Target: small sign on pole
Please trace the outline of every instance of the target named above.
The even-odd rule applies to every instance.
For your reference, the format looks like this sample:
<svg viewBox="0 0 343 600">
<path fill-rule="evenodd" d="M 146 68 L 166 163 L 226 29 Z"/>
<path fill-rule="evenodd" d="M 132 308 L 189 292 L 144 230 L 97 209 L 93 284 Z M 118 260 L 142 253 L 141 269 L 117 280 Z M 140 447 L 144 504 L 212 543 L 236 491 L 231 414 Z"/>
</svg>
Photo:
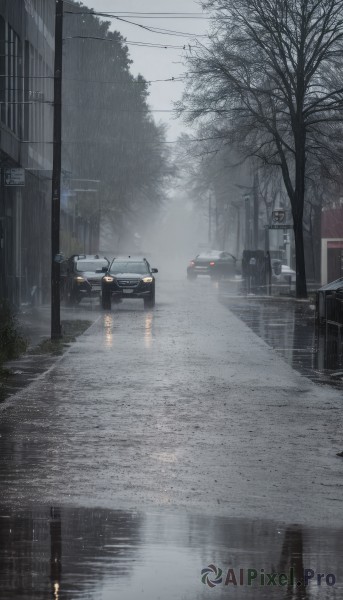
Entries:
<svg viewBox="0 0 343 600">
<path fill-rule="evenodd" d="M 292 229 L 293 226 L 290 224 L 272 224 L 266 227 L 269 229 L 274 229 L 283 230 Z"/>
<path fill-rule="evenodd" d="M 5 168 L 4 171 L 4 185 L 9 187 L 14 186 L 25 186 L 25 170 L 22 168 Z"/>
</svg>

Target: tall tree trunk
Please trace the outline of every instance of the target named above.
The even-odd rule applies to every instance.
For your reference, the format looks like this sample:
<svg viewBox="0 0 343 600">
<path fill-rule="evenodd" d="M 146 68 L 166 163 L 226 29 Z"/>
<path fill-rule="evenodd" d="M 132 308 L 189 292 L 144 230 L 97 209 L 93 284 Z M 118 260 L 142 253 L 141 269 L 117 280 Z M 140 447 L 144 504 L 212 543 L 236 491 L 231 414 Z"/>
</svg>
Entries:
<svg viewBox="0 0 343 600">
<path fill-rule="evenodd" d="M 295 160 L 295 191 L 291 201 L 293 218 L 293 223 L 295 240 L 296 262 L 296 298 L 307 298 L 307 290 L 304 247 L 303 226 L 303 219 L 305 195 L 306 142 L 306 131 L 302 120 L 302 116 L 299 116 L 295 131 L 295 149 L 296 153 Z"/>
<path fill-rule="evenodd" d="M 294 234 L 295 242 L 296 264 L 296 298 L 307 298 L 307 290 L 306 277 L 305 262 L 304 247 L 303 232 L 303 228 L 302 215 L 300 218 L 298 211 L 295 215 L 293 211 Z"/>
<path fill-rule="evenodd" d="M 255 170 L 253 184 L 253 247 L 255 251 L 259 249 L 259 191 L 259 177 L 258 172 L 259 171 Z"/>
</svg>

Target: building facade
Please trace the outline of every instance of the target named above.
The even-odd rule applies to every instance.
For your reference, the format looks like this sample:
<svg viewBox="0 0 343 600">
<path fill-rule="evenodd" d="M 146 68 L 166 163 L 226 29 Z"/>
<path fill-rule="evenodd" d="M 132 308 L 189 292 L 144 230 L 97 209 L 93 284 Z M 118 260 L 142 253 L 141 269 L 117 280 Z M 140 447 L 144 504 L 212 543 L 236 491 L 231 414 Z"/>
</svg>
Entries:
<svg viewBox="0 0 343 600">
<path fill-rule="evenodd" d="M 339 201 L 335 206 L 326 208 L 322 210 L 321 233 L 321 273 L 322 271 L 321 281 L 322 285 L 329 283 L 343 277 L 343 202 Z"/>
<path fill-rule="evenodd" d="M 17 308 L 24 303 L 45 302 L 49 300 L 50 286 L 50 219 L 53 140 L 53 79 L 55 4 L 54 0 L 0 0 L 0 161 L 1 177 L 0 200 L 0 298 L 5 298 Z"/>
</svg>

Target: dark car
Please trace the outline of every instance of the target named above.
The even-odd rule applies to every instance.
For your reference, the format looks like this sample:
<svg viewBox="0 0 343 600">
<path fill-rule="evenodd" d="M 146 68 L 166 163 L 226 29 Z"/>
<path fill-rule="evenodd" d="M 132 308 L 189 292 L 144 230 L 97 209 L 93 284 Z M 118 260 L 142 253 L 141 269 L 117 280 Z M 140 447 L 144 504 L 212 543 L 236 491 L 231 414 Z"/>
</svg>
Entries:
<svg viewBox="0 0 343 600">
<path fill-rule="evenodd" d="M 117 303 L 121 301 L 125 298 L 143 298 L 145 308 L 153 308 L 155 304 L 155 279 L 153 274 L 158 272 L 156 268 L 151 268 L 146 258 L 134 258 L 130 257 L 117 257 L 112 261 L 106 274 L 102 279 L 102 307 L 106 310 L 111 309 L 112 300 Z"/>
<path fill-rule="evenodd" d="M 208 275 L 214 279 L 219 279 L 224 276 L 235 276 L 237 272 L 237 261 L 235 257 L 229 253 L 224 251 L 212 251 L 204 252 L 199 254 L 191 261 L 187 268 L 187 279 L 194 279 L 199 275 Z"/>
<path fill-rule="evenodd" d="M 61 265 L 61 297 L 70 305 L 78 304 L 84 297 L 100 297 L 101 291 L 101 281 L 109 265 L 109 260 L 98 255 L 84 255 L 73 255 Z"/>
</svg>

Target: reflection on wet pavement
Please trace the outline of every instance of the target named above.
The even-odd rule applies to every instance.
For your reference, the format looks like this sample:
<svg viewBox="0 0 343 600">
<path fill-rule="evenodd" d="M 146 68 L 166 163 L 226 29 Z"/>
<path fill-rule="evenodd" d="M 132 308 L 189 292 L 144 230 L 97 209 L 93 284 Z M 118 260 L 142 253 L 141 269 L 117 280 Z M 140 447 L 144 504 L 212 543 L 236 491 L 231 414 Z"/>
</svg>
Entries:
<svg viewBox="0 0 343 600">
<path fill-rule="evenodd" d="M 220 301 L 224 304 L 270 346 L 284 358 L 292 367 L 317 383 L 335 384 L 343 387 L 343 373 L 342 350 L 339 346 L 336 330 L 326 329 L 318 329 L 315 324 L 315 310 L 307 303 L 298 303 L 291 301 L 266 301 L 262 299 L 244 298 L 237 299 L 227 294 L 223 287 L 220 291 Z"/>
<path fill-rule="evenodd" d="M 151 348 L 153 333 L 152 335 L 153 317 L 153 312 L 151 311 L 145 315 L 145 334 L 144 338 L 145 342 L 145 345 L 147 349 Z"/>
<path fill-rule="evenodd" d="M 269 521 L 252 521 L 191 515 L 184 513 L 144 513 L 87 509 L 48 507 L 16 512 L 2 507 L 0 511 L 0 587 L 2 600 L 22 599 L 37 600 L 50 598 L 61 600 L 83 599 L 102 600 L 134 600 L 138 598 L 153 600 L 189 600 L 227 597 L 261 599 L 310 600 L 316 598 L 341 598 L 343 593 L 342 580 L 343 570 L 340 558 L 343 548 L 342 530 L 313 528 L 294 525 L 285 526 Z"/>
<path fill-rule="evenodd" d="M 104 326 L 105 344 L 106 348 L 110 348 L 109 349 L 113 347 L 113 316 L 110 314 L 106 314 L 104 317 Z"/>
</svg>

